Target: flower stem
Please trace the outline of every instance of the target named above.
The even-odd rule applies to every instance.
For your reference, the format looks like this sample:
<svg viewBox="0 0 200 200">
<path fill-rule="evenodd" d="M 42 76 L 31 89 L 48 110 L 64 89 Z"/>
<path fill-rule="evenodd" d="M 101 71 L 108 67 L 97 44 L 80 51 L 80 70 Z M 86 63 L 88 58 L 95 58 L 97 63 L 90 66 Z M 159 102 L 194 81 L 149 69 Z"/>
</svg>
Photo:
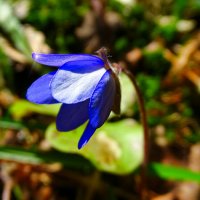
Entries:
<svg viewBox="0 0 200 200">
<path fill-rule="evenodd" d="M 139 87 L 134 76 L 133 75 L 129 70 L 125 69 L 123 69 L 123 71 L 130 79 L 131 80 L 134 87 L 137 95 L 140 112 L 141 121 L 143 126 L 144 147 L 144 151 L 141 175 L 141 198 L 142 200 L 146 200 L 150 198 L 148 198 L 147 179 L 147 171 L 149 146 L 149 133 L 147 121 L 147 117 L 144 102 L 143 97 Z"/>
</svg>

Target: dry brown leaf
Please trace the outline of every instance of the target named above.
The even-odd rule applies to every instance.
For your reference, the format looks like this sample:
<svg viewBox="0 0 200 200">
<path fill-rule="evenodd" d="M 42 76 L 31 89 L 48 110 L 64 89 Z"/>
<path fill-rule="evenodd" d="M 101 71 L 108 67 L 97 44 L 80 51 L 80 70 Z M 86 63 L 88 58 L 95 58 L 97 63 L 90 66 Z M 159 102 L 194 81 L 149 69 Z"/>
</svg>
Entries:
<svg viewBox="0 0 200 200">
<path fill-rule="evenodd" d="M 191 70 L 187 70 L 184 72 L 184 76 L 188 79 L 195 85 L 198 90 L 199 92 L 200 90 L 200 75 L 199 75 L 195 72 Z"/>
<path fill-rule="evenodd" d="M 199 185 L 198 183 L 190 182 L 185 182 L 180 184 L 179 184 L 175 190 L 176 196 L 175 194 L 176 198 L 176 199 L 181 200 L 199 200 L 200 196 L 199 195 Z"/>
<path fill-rule="evenodd" d="M 50 48 L 45 42 L 45 36 L 42 32 L 37 30 L 33 27 L 29 25 L 26 25 L 24 28 L 25 33 L 31 48 L 34 52 L 46 53 L 50 53 L 51 49 Z"/>
<path fill-rule="evenodd" d="M 16 99 L 10 91 L 6 89 L 2 90 L 0 92 L 0 105 L 5 108 L 6 108 L 13 103 Z"/>
<path fill-rule="evenodd" d="M 28 14 L 30 9 L 31 1 L 27 0 L 19 0 L 15 2 L 14 2 L 13 6 L 15 15 L 20 19 L 25 19 L 23 18 L 27 17 Z"/>
<path fill-rule="evenodd" d="M 16 61 L 22 64 L 25 64 L 29 62 L 28 58 L 16 49 L 13 47 L 11 45 L 4 37 L 0 36 L 0 47 L 8 57 L 15 61 Z"/>
<path fill-rule="evenodd" d="M 200 54 L 200 33 L 198 33 L 191 39 L 185 44 L 183 46 L 177 45 L 176 52 L 177 54 L 173 53 L 168 49 L 167 48 L 164 52 L 164 56 L 171 64 L 171 68 L 168 73 L 164 82 L 164 84 L 171 85 L 175 83 L 180 83 L 185 79 L 187 79 L 193 83 L 197 88 L 200 92 L 200 69 L 199 71 L 200 60 L 198 57 Z"/>
<path fill-rule="evenodd" d="M 169 192 L 171 193 L 165 193 L 167 194 L 156 196 L 158 197 L 151 198 L 151 200 L 174 200 L 174 196 L 173 192 Z"/>
<path fill-rule="evenodd" d="M 29 43 L 32 50 L 36 52 L 47 53 L 49 53 L 51 50 L 49 46 L 45 43 L 45 37 L 43 33 L 39 31 L 38 31 L 33 27 L 29 25 L 25 25 L 24 28 L 25 34 L 28 40 L 28 44 Z M 11 45 L 7 39 L 2 36 L 0 36 L 0 47 L 8 57 L 17 62 L 22 64 L 26 64 L 30 62 L 30 61 L 26 56 Z"/>
<path fill-rule="evenodd" d="M 161 99 L 163 103 L 164 101 L 164 103 L 170 105 L 172 104 L 176 104 L 182 101 L 182 97 L 183 95 L 181 89 L 175 89 L 175 90 L 167 92 L 166 91 L 163 95 L 162 93 Z"/>
<path fill-rule="evenodd" d="M 168 50 L 165 51 L 165 58 L 171 62 L 172 64 L 172 66 L 169 72 L 168 76 L 171 77 L 175 76 L 180 75 L 188 64 L 191 58 L 198 49 L 200 44 L 200 32 L 199 34 L 187 42 L 186 44 L 179 48 L 178 54 L 177 56 L 173 54 L 173 53 Z"/>
<path fill-rule="evenodd" d="M 138 48 L 136 48 L 132 50 L 127 53 L 126 56 L 127 61 L 134 65 L 135 64 L 142 58 L 142 50 Z"/>
</svg>

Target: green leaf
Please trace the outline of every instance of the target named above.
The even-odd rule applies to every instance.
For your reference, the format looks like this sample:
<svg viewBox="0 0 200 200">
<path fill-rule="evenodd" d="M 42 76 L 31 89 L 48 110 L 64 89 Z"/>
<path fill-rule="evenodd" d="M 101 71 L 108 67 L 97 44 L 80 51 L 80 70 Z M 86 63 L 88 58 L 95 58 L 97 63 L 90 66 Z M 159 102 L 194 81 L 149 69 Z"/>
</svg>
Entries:
<svg viewBox="0 0 200 200">
<path fill-rule="evenodd" d="M 10 121 L 0 120 L 0 128 L 7 129 L 9 128 L 19 130 L 25 127 L 21 124 L 13 121 Z"/>
<path fill-rule="evenodd" d="M 178 18 L 176 16 L 170 15 L 172 16 L 162 16 L 158 17 L 156 21 L 157 25 L 156 29 L 154 31 L 153 29 L 153 34 L 156 38 L 158 35 L 164 37 L 165 40 L 169 42 L 173 40 L 175 38 L 177 31 L 177 26 Z"/>
<path fill-rule="evenodd" d="M 195 181 L 200 183 L 200 173 L 194 172 L 188 169 L 180 167 L 166 165 L 158 163 L 153 163 L 149 165 L 149 171 L 151 175 L 155 175 L 161 178 L 169 180 L 187 181 Z"/>
<path fill-rule="evenodd" d="M 121 73 L 119 77 L 121 88 L 121 114 L 125 114 L 129 116 L 131 116 L 133 113 L 133 106 L 136 100 L 135 90 L 131 81 L 127 75 L 123 73 Z"/>
<path fill-rule="evenodd" d="M 9 109 L 9 111 L 14 118 L 16 119 L 20 119 L 32 112 L 36 113 L 49 115 L 54 116 L 56 116 L 60 107 L 60 104 L 44 105 L 42 105 L 34 104 L 28 101 L 24 100 L 18 100 L 20 101 L 16 101 L 14 104 L 13 103 Z"/>
<path fill-rule="evenodd" d="M 184 13 L 188 8 L 188 3 L 191 1 L 183 0 L 178 0 L 174 2 L 173 9 L 173 15 L 179 18 L 183 17 L 181 18 L 183 18 L 185 13 Z"/>
<path fill-rule="evenodd" d="M 36 165 L 45 164 L 59 163 L 63 166 L 69 168 L 81 170 L 89 170 L 93 169 L 93 167 L 87 160 L 80 157 L 73 155 L 62 154 L 64 153 L 54 151 L 44 152 L 29 150 L 17 147 L 11 147 L 1 146 L 0 149 L 0 160 L 4 160 L 13 161 L 21 163 Z"/>
<path fill-rule="evenodd" d="M 142 127 L 138 124 L 132 120 L 128 119 L 117 122 L 111 123 L 105 123 L 101 128 L 97 129 L 95 133 L 92 137 L 87 145 L 79 151 L 77 147 L 78 141 L 85 128 L 85 125 L 81 126 L 75 130 L 68 132 L 58 132 L 54 124 L 50 125 L 46 132 L 46 138 L 54 148 L 63 152 L 80 154 L 89 160 L 100 170 L 112 173 L 119 174 L 125 174 L 129 173 L 135 169 L 141 164 L 143 155 L 143 142 Z"/>
</svg>

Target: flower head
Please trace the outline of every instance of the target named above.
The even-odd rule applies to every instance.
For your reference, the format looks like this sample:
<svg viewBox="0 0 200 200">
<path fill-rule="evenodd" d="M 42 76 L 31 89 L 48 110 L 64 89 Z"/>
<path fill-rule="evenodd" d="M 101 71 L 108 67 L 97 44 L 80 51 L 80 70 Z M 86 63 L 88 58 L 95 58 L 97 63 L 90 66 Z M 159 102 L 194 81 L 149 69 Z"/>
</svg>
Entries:
<svg viewBox="0 0 200 200">
<path fill-rule="evenodd" d="M 116 113 L 120 113 L 120 88 L 118 79 L 116 73 L 116 69 L 111 65 L 106 56 L 105 49 L 103 48 L 97 52 L 99 56 L 84 54 L 45 54 L 33 53 L 32 58 L 37 62 L 45 65 L 57 67 L 57 70 L 44 75 L 35 81 L 28 89 L 26 96 L 29 101 L 39 104 L 45 104 L 62 103 L 61 107 L 56 120 L 56 126 L 59 131 L 69 131 L 75 129 L 88 120 L 88 124 L 79 141 L 78 146 L 79 149 L 83 147 L 89 140 L 97 128 L 103 125 L 112 110 Z"/>
</svg>

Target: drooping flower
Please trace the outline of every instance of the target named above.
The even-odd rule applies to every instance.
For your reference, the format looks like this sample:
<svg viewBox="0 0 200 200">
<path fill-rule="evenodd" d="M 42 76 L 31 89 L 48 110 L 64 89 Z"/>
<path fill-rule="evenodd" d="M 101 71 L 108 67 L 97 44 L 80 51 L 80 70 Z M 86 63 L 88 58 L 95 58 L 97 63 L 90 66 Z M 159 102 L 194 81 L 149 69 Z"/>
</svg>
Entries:
<svg viewBox="0 0 200 200">
<path fill-rule="evenodd" d="M 62 103 L 61 107 L 56 120 L 56 126 L 59 131 L 70 131 L 80 126 L 88 120 L 88 123 L 79 141 L 78 146 L 79 149 L 83 147 L 89 140 L 97 128 L 101 127 L 107 119 L 112 109 L 115 113 L 119 114 L 120 110 L 120 85 L 117 77 L 118 69 L 112 66 L 108 60 L 106 54 L 104 47 L 97 52 L 99 56 L 86 54 L 48 54 L 32 53 L 32 59 L 39 63 L 50 66 L 57 67 L 57 70 L 44 75 L 38 79 L 28 88 L 26 96 L 29 101 L 38 104 L 45 104 Z"/>
</svg>

